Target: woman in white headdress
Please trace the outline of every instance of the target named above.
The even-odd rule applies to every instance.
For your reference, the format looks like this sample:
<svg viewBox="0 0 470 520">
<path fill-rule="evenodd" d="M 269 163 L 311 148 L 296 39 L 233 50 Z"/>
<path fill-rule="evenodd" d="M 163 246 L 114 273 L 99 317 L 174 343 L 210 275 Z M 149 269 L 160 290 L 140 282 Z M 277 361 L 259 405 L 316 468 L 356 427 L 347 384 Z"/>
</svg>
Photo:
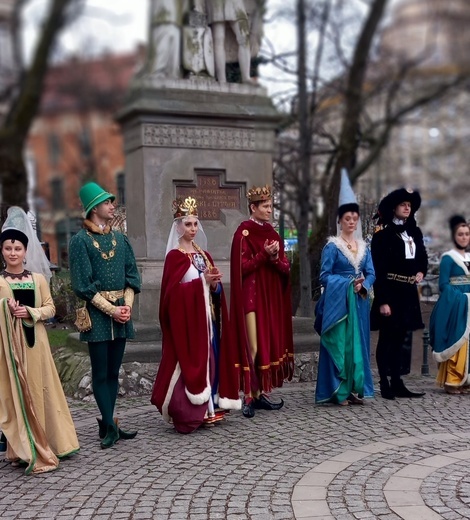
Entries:
<svg viewBox="0 0 470 520">
<path fill-rule="evenodd" d="M 207 240 L 197 215 L 197 207 L 195 198 L 188 197 L 184 200 L 176 200 L 173 204 L 174 219 L 167 246 L 162 280 L 159 317 L 162 334 L 162 357 L 153 390 L 151 402 L 155 404 L 165 420 L 172 423 L 179 433 L 190 433 L 203 424 L 211 425 L 223 419 L 226 409 L 241 409 L 241 404 L 238 394 L 238 377 L 236 367 L 230 367 L 226 359 L 229 337 L 227 333 L 228 316 L 221 280 L 222 275 L 206 250 Z"/>
<path fill-rule="evenodd" d="M 317 403 L 333 403 L 341 405 L 356 404 L 363 404 L 363 397 L 373 397 L 374 392 L 370 365 L 369 294 L 375 279 L 375 274 L 370 251 L 361 236 L 359 217 L 359 208 L 345 171 L 343 171 L 338 212 L 338 234 L 329 238 L 322 252 L 320 282 L 324 288 L 316 309 L 315 329 L 321 336 L 320 352 L 315 399 Z"/>
<path fill-rule="evenodd" d="M 55 309 L 47 280 L 41 272 L 47 260 L 25 212 L 19 207 L 10 208 L 0 238 L 1 251 L 5 267 L 0 274 L 0 426 L 7 438 L 6 459 L 15 463 L 24 461 L 26 474 L 47 472 L 56 469 L 61 458 L 78 452 L 79 446 L 74 426 L 50 349 L 47 334 L 43 322 L 55 315 Z"/>
</svg>

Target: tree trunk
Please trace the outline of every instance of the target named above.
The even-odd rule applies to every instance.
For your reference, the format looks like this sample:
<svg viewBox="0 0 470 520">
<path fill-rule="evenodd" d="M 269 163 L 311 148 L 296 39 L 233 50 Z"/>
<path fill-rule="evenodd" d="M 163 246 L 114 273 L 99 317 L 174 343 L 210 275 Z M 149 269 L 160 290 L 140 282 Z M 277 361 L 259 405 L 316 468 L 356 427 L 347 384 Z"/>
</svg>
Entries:
<svg viewBox="0 0 470 520">
<path fill-rule="evenodd" d="M 27 195 L 28 181 L 26 167 L 23 160 L 23 150 L 30 128 L 39 109 L 41 97 L 48 68 L 49 58 L 59 33 L 65 22 L 67 8 L 78 0 L 52 0 L 48 15 L 44 22 L 35 52 L 29 69 L 23 72 L 17 94 L 13 100 L 0 130 L 0 176 L 2 203 L 2 208 L 16 205 L 27 208 Z"/>
<path fill-rule="evenodd" d="M 370 8 L 368 16 L 362 30 L 355 48 L 345 91 L 343 119 L 337 155 L 333 169 L 332 177 L 327 190 L 325 200 L 326 214 L 324 218 L 320 219 L 315 235 L 315 246 L 312 252 L 311 260 L 312 272 L 317 274 L 314 278 L 316 283 L 321 256 L 321 251 L 328 235 L 336 235 L 337 211 L 340 187 L 341 171 L 344 167 L 350 172 L 354 164 L 357 148 L 359 143 L 358 136 L 361 115 L 363 108 L 363 90 L 371 46 L 380 21 L 383 15 L 387 0 L 374 0 Z"/>
<path fill-rule="evenodd" d="M 300 276 L 300 315 L 306 317 L 312 316 L 312 301 L 311 270 L 309 254 L 308 233 L 310 218 L 311 159 L 311 134 L 308 115 L 308 105 L 306 63 L 306 29 L 305 6 L 304 0 L 297 0 L 298 42 L 298 105 L 300 140 L 299 154 L 300 176 L 300 188 L 298 192 L 299 214 L 298 239 Z"/>
</svg>

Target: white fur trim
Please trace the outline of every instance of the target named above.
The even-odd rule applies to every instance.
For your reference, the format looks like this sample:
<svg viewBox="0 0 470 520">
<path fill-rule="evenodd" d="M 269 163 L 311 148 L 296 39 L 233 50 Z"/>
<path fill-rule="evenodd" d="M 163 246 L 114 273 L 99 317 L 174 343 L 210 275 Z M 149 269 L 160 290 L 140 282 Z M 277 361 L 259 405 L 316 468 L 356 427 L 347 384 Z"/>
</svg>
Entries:
<svg viewBox="0 0 470 520">
<path fill-rule="evenodd" d="M 442 256 L 450 256 L 455 263 L 464 271 L 465 275 L 470 275 L 469 271 L 464 262 L 464 259 L 461 254 L 456 251 L 456 250 L 452 249 L 444 253 Z"/>
<path fill-rule="evenodd" d="M 433 358 L 438 362 L 445 362 L 458 352 L 465 342 L 469 340 L 470 332 L 470 294 L 467 293 L 468 308 L 467 313 L 467 321 L 465 330 L 462 336 L 452 345 L 443 352 L 433 352 Z"/>
<path fill-rule="evenodd" d="M 241 410 L 241 399 L 240 399 L 219 398 L 219 407 L 226 410 Z"/>
<path fill-rule="evenodd" d="M 198 394 L 191 394 L 185 386 L 185 392 L 188 398 L 192 404 L 198 405 L 206 403 L 209 399 L 211 395 L 211 387 L 209 384 L 202 392 Z"/>
<path fill-rule="evenodd" d="M 337 236 L 330 236 L 327 241 L 327 243 L 333 243 L 343 254 L 347 259 L 354 269 L 357 275 L 360 273 L 360 266 L 365 257 L 366 253 L 366 245 L 363 239 L 355 239 L 357 244 L 358 249 L 356 255 L 353 254 L 350 249 L 347 248 L 347 244 L 341 237 Z"/>
<path fill-rule="evenodd" d="M 171 378 L 165 398 L 162 407 L 162 416 L 165 421 L 169 423 L 172 422 L 168 410 L 169 403 L 173 394 L 174 387 L 181 373 L 181 369 L 179 363 L 177 363 Z"/>
</svg>

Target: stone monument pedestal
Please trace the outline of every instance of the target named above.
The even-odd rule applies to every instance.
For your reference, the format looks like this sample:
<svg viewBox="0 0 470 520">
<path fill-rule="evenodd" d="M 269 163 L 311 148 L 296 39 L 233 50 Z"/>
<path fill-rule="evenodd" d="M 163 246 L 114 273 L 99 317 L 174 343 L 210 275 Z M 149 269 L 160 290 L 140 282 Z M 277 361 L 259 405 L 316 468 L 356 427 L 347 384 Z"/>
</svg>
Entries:
<svg viewBox="0 0 470 520">
<path fill-rule="evenodd" d="M 275 133 L 280 117 L 262 87 L 231 83 L 220 85 L 212 79 L 157 79 L 151 76 L 144 76 L 135 80 L 126 104 L 117 117 L 123 128 L 126 159 L 126 207 L 129 238 L 135 252 L 142 278 L 142 292 L 136 301 L 133 315 L 137 322 L 157 324 L 161 280 L 167 240 L 172 222 L 172 201 L 177 197 L 194 196 L 198 202 L 199 216 L 208 239 L 208 249 L 223 275 L 224 288 L 228 289 L 231 239 L 239 223 L 248 217 L 246 191 L 254 185 L 272 184 L 272 155 L 275 139 Z"/>
</svg>

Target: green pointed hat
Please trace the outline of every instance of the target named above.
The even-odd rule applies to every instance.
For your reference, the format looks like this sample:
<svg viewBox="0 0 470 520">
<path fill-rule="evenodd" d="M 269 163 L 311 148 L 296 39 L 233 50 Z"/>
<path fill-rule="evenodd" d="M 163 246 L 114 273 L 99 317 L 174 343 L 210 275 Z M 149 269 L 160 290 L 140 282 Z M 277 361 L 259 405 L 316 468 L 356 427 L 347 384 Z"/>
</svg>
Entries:
<svg viewBox="0 0 470 520">
<path fill-rule="evenodd" d="M 99 204 L 107 200 L 111 199 L 111 201 L 115 201 L 115 196 L 112 194 L 107 192 L 97 184 L 93 182 L 89 182 L 83 186 L 80 190 L 79 195 L 81 201 L 84 208 L 85 216 L 87 216 L 90 211 Z"/>
</svg>

